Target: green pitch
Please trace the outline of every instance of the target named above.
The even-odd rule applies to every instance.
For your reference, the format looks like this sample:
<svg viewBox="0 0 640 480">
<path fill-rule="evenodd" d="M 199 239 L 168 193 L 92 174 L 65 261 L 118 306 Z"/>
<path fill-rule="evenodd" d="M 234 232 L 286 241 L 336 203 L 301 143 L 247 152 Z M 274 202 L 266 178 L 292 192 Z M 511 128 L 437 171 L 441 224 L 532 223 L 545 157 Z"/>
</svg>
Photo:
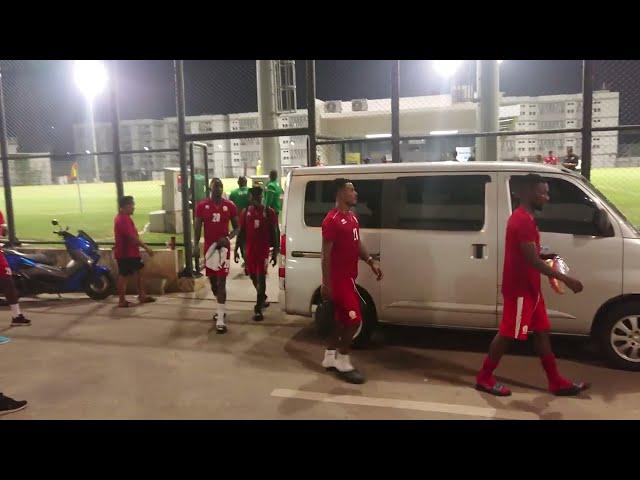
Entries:
<svg viewBox="0 0 640 480">
<path fill-rule="evenodd" d="M 113 241 L 113 219 L 117 212 L 116 190 L 114 182 L 101 184 L 80 184 L 80 192 L 82 200 L 83 213 L 80 213 L 78 189 L 75 184 L 62 185 L 20 186 L 12 188 L 15 221 L 18 238 L 27 240 L 59 240 L 58 236 L 52 233 L 51 219 L 56 218 L 64 228 L 67 224 L 73 232 L 80 228 L 86 231 L 97 241 Z M 161 181 L 146 181 L 142 182 L 125 182 L 124 187 L 125 194 L 135 196 L 136 210 L 133 217 L 137 228 L 140 232 L 149 221 L 149 212 L 162 209 Z M 143 237 L 146 242 L 167 242 L 173 234 L 145 233 Z M 223 179 L 226 194 L 237 188 L 237 179 Z M 4 191 L 1 193 L 0 206 L 5 213 Z M 176 242 L 182 242 L 182 235 L 176 235 Z"/>
<path fill-rule="evenodd" d="M 629 221 L 636 226 L 640 226 L 640 168 L 632 168 L 598 168 L 592 170 L 591 181 L 601 192 L 605 194 L 610 201 L 616 205 L 621 212 L 625 214 Z"/>
<path fill-rule="evenodd" d="M 113 241 L 113 218 L 116 213 L 116 192 L 114 183 L 81 184 L 80 188 L 84 212 L 80 214 L 77 185 L 18 186 L 12 189 L 17 232 L 19 239 L 42 240 L 59 240 L 52 232 L 51 219 L 57 218 L 63 226 L 68 225 L 72 231 L 82 228 L 99 241 Z M 592 181 L 628 218 L 635 225 L 640 225 L 640 168 L 605 168 L 592 170 Z M 136 210 L 134 220 L 139 231 L 149 222 L 149 211 L 162 209 L 161 182 L 125 182 L 125 194 L 134 196 L 136 201 Z M 167 242 L 172 234 L 145 233 L 143 237 L 147 242 Z M 237 187 L 236 178 L 222 180 L 227 194 Z M 0 201 L 0 208 L 5 211 L 3 192 Z M 176 241 L 182 242 L 182 235 L 177 235 Z"/>
</svg>

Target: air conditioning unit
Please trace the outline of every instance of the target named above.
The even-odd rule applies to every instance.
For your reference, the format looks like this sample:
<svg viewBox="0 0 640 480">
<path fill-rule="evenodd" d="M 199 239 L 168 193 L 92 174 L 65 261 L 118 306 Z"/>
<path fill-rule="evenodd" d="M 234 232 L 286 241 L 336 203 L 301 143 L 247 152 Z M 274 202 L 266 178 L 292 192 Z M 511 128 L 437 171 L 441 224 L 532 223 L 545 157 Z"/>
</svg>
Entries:
<svg viewBox="0 0 640 480">
<path fill-rule="evenodd" d="M 352 111 L 356 112 L 357 111 L 366 111 L 368 110 L 368 106 L 367 99 L 355 99 L 353 100 L 352 101 Z"/>
<path fill-rule="evenodd" d="M 342 111 L 342 102 L 340 101 L 329 101 L 324 104 L 325 112 L 328 113 L 341 113 Z"/>
</svg>

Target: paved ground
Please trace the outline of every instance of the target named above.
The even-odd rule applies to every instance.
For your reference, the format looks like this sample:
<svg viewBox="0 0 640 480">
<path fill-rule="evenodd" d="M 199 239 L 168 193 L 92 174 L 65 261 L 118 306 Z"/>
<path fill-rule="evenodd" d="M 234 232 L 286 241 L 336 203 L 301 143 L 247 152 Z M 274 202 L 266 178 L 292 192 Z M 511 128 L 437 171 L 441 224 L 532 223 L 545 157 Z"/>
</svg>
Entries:
<svg viewBox="0 0 640 480">
<path fill-rule="evenodd" d="M 370 379 L 364 386 L 346 385 L 318 366 L 324 349 L 307 318 L 282 315 L 276 303 L 268 311 L 264 322 L 256 325 L 251 319 L 253 303 L 250 282 L 235 270 L 230 281 L 229 334 L 216 336 L 210 319 L 216 305 L 210 293 L 167 295 L 156 303 L 125 310 L 115 309 L 115 298 L 99 303 L 77 295 L 58 300 L 51 296 L 24 303 L 24 308 L 35 324 L 28 328 L 0 328 L 0 335 L 9 335 L 13 342 L 0 346 L 0 387 L 5 394 L 31 402 L 27 409 L 1 419 L 493 419 L 640 419 L 640 373 L 614 371 L 603 366 L 584 340 L 576 338 L 555 338 L 561 369 L 568 376 L 594 382 L 593 389 L 581 398 L 555 398 L 546 392 L 544 376 L 536 357 L 529 353 L 530 345 L 524 345 L 506 359 L 498 371 L 500 378 L 514 389 L 513 397 L 499 399 L 478 392 L 470 388 L 492 334 L 400 327 L 381 327 L 370 349 L 355 352 L 353 361 Z M 267 291 L 272 299 L 277 299 L 277 278 L 272 278 Z"/>
</svg>

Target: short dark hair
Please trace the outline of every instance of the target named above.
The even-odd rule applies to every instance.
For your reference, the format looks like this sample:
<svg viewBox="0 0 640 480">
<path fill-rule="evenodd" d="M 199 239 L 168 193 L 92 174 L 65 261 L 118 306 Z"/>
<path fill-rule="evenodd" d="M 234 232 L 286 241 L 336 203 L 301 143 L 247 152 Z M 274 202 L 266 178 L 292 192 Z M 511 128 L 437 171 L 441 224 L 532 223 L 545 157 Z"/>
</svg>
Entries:
<svg viewBox="0 0 640 480">
<path fill-rule="evenodd" d="M 122 196 L 119 200 L 118 205 L 119 203 L 119 208 L 123 208 L 126 206 L 134 203 L 134 197 L 132 196 Z"/>
<path fill-rule="evenodd" d="M 276 179 L 277 179 L 278 174 L 276 170 L 271 170 L 269 176 L 272 181 Z"/>
<path fill-rule="evenodd" d="M 539 184 L 546 183 L 548 182 L 541 176 L 537 174 L 530 173 L 520 177 L 516 177 L 517 181 L 515 182 L 519 190 L 525 189 L 534 189 L 532 188 Z"/>
<path fill-rule="evenodd" d="M 351 181 L 345 178 L 338 178 L 333 181 L 334 192 L 336 196 L 346 185 L 346 184 L 351 183 Z"/>
<path fill-rule="evenodd" d="M 263 193 L 263 191 L 262 187 L 258 186 L 253 186 L 253 187 L 249 189 L 250 194 L 253 195 L 262 195 Z"/>
<path fill-rule="evenodd" d="M 239 185 L 243 184 L 245 185 L 247 184 L 247 180 L 245 176 L 240 176 L 238 179 L 238 183 Z"/>
</svg>

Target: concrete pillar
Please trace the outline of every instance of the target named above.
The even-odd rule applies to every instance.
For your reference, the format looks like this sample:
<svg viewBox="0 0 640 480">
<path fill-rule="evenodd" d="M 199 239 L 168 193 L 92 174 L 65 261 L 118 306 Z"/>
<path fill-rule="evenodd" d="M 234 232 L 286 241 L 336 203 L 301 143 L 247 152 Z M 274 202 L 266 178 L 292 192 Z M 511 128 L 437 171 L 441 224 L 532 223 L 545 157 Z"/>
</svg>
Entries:
<svg viewBox="0 0 640 480">
<path fill-rule="evenodd" d="M 477 80 L 478 96 L 477 123 L 479 132 L 497 132 L 499 129 L 499 104 L 500 100 L 499 89 L 499 68 L 497 60 L 479 60 L 477 63 Z M 494 161 L 498 160 L 497 137 L 486 137 L 476 139 L 476 161 Z"/>
<path fill-rule="evenodd" d="M 260 129 L 269 130 L 278 128 L 277 117 L 275 76 L 273 71 L 274 65 L 273 60 L 256 60 L 257 84 L 257 94 Z M 267 174 L 272 170 L 276 170 L 280 177 L 281 169 L 281 165 L 279 137 L 266 137 L 262 139 L 261 157 L 264 173 Z"/>
</svg>

